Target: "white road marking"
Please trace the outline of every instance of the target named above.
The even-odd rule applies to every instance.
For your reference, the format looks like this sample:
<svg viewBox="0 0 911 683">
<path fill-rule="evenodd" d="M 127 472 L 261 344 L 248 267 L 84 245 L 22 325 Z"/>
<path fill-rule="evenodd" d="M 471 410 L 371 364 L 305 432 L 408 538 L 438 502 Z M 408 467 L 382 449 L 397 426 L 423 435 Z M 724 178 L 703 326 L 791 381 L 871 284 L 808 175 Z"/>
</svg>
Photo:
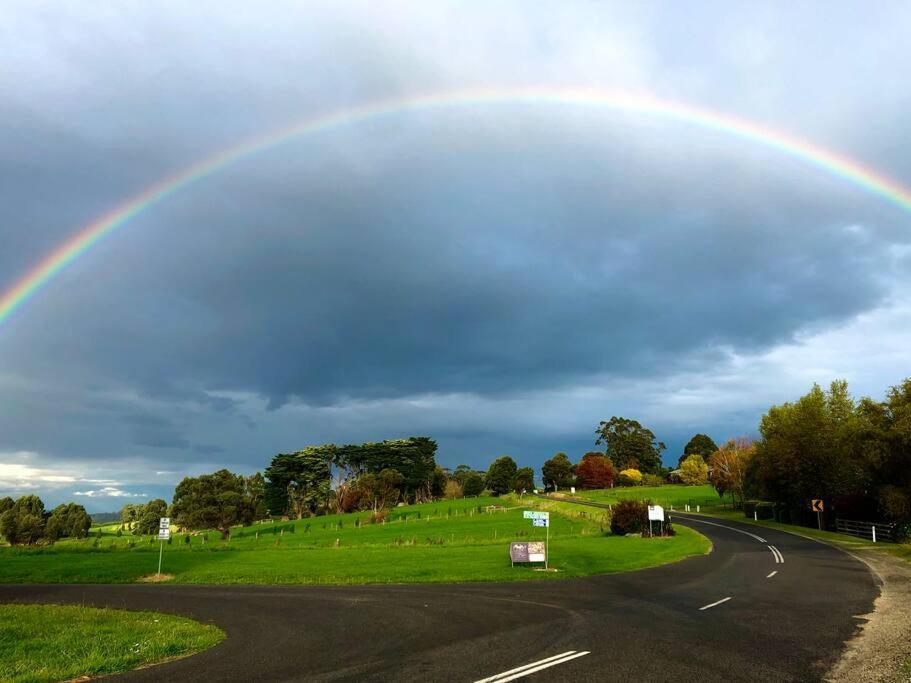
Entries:
<svg viewBox="0 0 911 683">
<path fill-rule="evenodd" d="M 769 575 L 768 573 L 767 578 L 771 578 L 777 574 L 778 573 L 776 569 L 775 571 L 772 571 Z"/>
<path fill-rule="evenodd" d="M 705 524 L 707 524 L 723 528 L 747 535 L 763 543 L 767 543 L 767 541 L 759 536 L 743 530 L 728 526 L 700 519 L 690 517 L 686 517 L 686 521 L 693 521 Z"/>
<path fill-rule="evenodd" d="M 699 608 L 699 611 L 702 611 L 708 609 L 726 602 L 733 598 L 730 596 L 709 604 Z"/>
<path fill-rule="evenodd" d="M 768 546 L 776 557 L 776 562 L 780 563 L 784 563 L 784 559 L 782 553 L 774 546 Z"/>
<path fill-rule="evenodd" d="M 567 652 L 524 665 L 477 681 L 474 683 L 505 683 L 531 674 L 556 665 L 590 654 L 590 651 L 567 651 Z"/>
<path fill-rule="evenodd" d="M 776 551 L 771 545 L 767 546 L 772 554 L 773 554 L 773 558 L 776 564 L 780 562 L 779 557 Z"/>
</svg>

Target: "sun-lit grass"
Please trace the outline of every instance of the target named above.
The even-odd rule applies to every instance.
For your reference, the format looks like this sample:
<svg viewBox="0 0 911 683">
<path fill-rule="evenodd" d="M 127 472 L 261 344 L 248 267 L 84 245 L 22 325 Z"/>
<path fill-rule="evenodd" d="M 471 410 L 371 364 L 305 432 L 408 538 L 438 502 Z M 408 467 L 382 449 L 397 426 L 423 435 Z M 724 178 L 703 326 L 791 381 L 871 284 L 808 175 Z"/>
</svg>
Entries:
<svg viewBox="0 0 911 683">
<path fill-rule="evenodd" d="M 213 646 L 225 637 L 224 632 L 214 626 L 201 624 L 186 618 L 151 612 L 134 612 L 73 606 L 0 604 L 0 680 L 18 683 L 68 680 L 85 676 L 96 676 L 127 671 L 138 667 L 192 654 Z"/>
<path fill-rule="evenodd" d="M 668 509 L 672 506 L 679 509 L 688 504 L 713 509 L 724 507 L 726 503 L 717 494 L 711 485 L 686 486 L 678 484 L 670 484 L 659 486 L 641 486 L 617 487 L 610 489 L 588 490 L 579 490 L 574 496 L 596 502 L 612 504 L 624 499 L 649 500 Z"/>
<path fill-rule="evenodd" d="M 175 534 L 170 545 L 164 545 L 163 571 L 184 583 L 283 583 L 328 584 L 531 580 L 622 571 L 659 564 L 706 552 L 710 545 L 703 536 L 685 529 L 675 538 L 661 540 L 613 537 L 604 533 L 606 526 L 599 517 L 577 509 L 555 510 L 550 530 L 551 564 L 561 571 L 550 575 L 524 567 L 511 567 L 507 557 L 509 541 L 544 539 L 544 529 L 534 528 L 521 511 L 539 503 L 534 498 L 521 503 L 512 497 L 447 501 L 395 508 L 384 524 L 370 524 L 368 512 L 262 524 L 234 530 L 229 540 L 222 540 L 217 532 L 193 535 Z M 40 549 L 0 548 L 0 582 L 133 582 L 157 570 L 159 542 L 151 538 L 126 535 L 63 542 Z"/>
</svg>

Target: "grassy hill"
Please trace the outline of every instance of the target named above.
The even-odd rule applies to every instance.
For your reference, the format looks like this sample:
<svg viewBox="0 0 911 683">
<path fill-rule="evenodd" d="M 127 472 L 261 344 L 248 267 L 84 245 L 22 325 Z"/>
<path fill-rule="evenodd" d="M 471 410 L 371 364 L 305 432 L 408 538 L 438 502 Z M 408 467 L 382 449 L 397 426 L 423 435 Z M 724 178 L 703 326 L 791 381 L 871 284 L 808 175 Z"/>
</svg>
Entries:
<svg viewBox="0 0 911 683">
<path fill-rule="evenodd" d="M 600 516 L 578 511 L 554 511 L 550 533 L 551 566 L 560 570 L 556 573 L 535 572 L 531 567 L 511 567 L 508 558 L 509 541 L 544 539 L 544 529 L 534 528 L 521 512 L 539 503 L 526 498 L 521 505 L 511 497 L 447 501 L 395 508 L 384 524 L 369 524 L 369 513 L 334 515 L 295 521 L 259 524 L 234 530 L 228 541 L 215 532 L 174 535 L 170 544 L 165 544 L 162 571 L 185 583 L 275 583 L 328 584 L 487 581 L 508 581 L 565 577 L 630 570 L 674 561 L 709 550 L 709 541 L 690 529 L 680 528 L 679 536 L 665 540 L 606 536 Z M 157 571 L 159 542 L 149 536 L 116 535 L 118 523 L 93 528 L 89 539 L 62 541 L 53 546 L 34 549 L 0 548 L 0 582 L 134 582 Z"/>
</svg>

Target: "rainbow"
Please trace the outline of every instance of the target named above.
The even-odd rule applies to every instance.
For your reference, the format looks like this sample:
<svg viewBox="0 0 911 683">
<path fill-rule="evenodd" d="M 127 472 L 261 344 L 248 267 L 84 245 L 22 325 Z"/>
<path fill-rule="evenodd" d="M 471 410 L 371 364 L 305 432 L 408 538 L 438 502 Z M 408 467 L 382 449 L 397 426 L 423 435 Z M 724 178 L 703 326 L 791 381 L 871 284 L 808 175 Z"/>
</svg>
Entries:
<svg viewBox="0 0 911 683">
<path fill-rule="evenodd" d="M 845 180 L 911 213 L 911 189 L 853 160 L 808 142 L 744 119 L 678 102 L 659 99 L 648 95 L 591 88 L 529 87 L 498 87 L 448 91 L 376 101 L 310 118 L 287 127 L 251 138 L 191 165 L 159 181 L 93 221 L 48 255 L 0 297 L 0 325 L 68 265 L 85 253 L 95 244 L 140 214 L 178 192 L 236 162 L 290 140 L 394 114 L 456 107 L 514 103 L 536 105 L 573 105 L 614 109 L 663 118 L 726 134 L 766 146 Z"/>
</svg>

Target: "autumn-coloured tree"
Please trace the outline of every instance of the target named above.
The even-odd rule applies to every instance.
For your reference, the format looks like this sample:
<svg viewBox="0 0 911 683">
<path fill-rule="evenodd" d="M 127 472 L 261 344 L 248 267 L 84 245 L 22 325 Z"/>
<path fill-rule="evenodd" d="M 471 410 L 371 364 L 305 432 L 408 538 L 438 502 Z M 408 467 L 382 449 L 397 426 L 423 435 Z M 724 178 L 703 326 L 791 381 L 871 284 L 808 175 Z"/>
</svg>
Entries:
<svg viewBox="0 0 911 683">
<path fill-rule="evenodd" d="M 602 453 L 590 452 L 585 454 L 580 462 L 576 467 L 577 484 L 583 489 L 600 489 L 612 487 L 614 480 L 614 470 L 610 461 Z"/>
<path fill-rule="evenodd" d="M 708 468 L 702 456 L 695 454 L 687 457 L 682 463 L 680 467 L 680 478 L 682 482 L 687 485 L 696 485 L 708 483 Z"/>
<path fill-rule="evenodd" d="M 757 449 L 753 441 L 744 437 L 731 439 L 709 457 L 709 480 L 720 496 L 730 495 L 732 504 L 736 506 L 743 503 L 745 479 L 747 468 Z"/>
</svg>

